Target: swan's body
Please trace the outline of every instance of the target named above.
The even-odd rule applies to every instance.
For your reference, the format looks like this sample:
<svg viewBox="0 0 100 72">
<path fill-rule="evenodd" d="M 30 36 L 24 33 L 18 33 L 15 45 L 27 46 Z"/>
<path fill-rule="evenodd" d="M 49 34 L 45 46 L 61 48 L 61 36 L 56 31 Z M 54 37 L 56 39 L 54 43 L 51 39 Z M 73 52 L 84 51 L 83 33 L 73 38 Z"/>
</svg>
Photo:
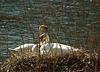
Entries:
<svg viewBox="0 0 100 72">
<path fill-rule="evenodd" d="M 41 37 L 43 40 L 44 38 L 47 44 L 42 45 L 41 47 L 34 45 L 32 49 L 33 52 L 38 53 L 40 48 L 40 52 L 41 54 L 45 53 L 58 54 L 62 53 L 75 51 L 79 51 L 79 49 L 75 49 L 75 48 L 70 46 L 58 43 L 49 43 L 49 36 L 46 34 L 42 34 Z"/>
<path fill-rule="evenodd" d="M 23 45 L 22 45 L 13 49 L 11 48 L 7 48 L 10 50 L 14 52 L 24 51 L 25 50 L 30 50 L 31 49 L 32 51 L 32 47 L 37 44 L 25 44 Z M 39 28 L 39 37 L 43 32 L 43 30 L 48 31 L 48 30 L 47 26 L 43 25 L 42 24 Z M 45 44 L 45 42 L 44 44 L 41 40 L 40 45 Z"/>
<path fill-rule="evenodd" d="M 75 48 L 70 46 L 58 43 L 48 43 L 46 44 L 41 46 L 40 48 L 41 54 L 45 53 L 58 54 L 62 53 L 75 51 L 79 51 L 79 49 L 75 49 Z"/>
<path fill-rule="evenodd" d="M 10 48 L 7 49 L 14 51 L 12 52 L 20 52 L 26 50 L 31 50 L 32 48 L 35 44 L 25 44 L 20 46 L 19 46 L 14 49 Z"/>
</svg>

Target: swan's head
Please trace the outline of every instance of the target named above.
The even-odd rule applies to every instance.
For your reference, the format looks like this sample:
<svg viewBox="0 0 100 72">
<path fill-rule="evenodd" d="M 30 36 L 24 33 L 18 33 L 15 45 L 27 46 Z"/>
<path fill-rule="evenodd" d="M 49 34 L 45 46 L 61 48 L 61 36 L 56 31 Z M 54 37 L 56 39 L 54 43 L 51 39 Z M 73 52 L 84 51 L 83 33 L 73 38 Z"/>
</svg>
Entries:
<svg viewBox="0 0 100 72">
<path fill-rule="evenodd" d="M 41 25 L 39 28 L 39 30 L 42 30 L 43 32 L 43 30 L 47 32 L 49 31 L 47 26 L 45 25 Z"/>
<path fill-rule="evenodd" d="M 39 40 L 44 44 L 48 43 L 49 41 L 49 36 L 45 33 L 44 33 L 40 35 Z"/>
</svg>

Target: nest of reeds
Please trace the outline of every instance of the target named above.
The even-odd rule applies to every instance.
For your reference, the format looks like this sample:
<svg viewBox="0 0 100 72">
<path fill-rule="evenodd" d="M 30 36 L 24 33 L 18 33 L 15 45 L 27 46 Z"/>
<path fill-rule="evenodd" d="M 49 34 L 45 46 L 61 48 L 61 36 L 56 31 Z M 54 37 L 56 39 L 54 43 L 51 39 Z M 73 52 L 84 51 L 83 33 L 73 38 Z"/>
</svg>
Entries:
<svg viewBox="0 0 100 72">
<path fill-rule="evenodd" d="M 76 52 L 66 53 L 58 55 L 53 56 L 47 55 L 43 55 L 33 56 L 33 53 L 32 52 L 25 54 L 17 53 L 13 55 L 5 62 L 1 65 L 1 70 L 4 71 L 14 72 L 15 70 L 15 72 L 19 71 L 17 72 L 28 71 L 33 72 L 35 71 L 42 72 L 46 71 L 44 72 L 59 72 L 68 71 L 68 72 L 72 71 L 76 71 L 81 72 L 86 71 L 93 72 L 100 71 L 100 55 L 95 52 L 85 51 L 83 52 Z"/>
</svg>

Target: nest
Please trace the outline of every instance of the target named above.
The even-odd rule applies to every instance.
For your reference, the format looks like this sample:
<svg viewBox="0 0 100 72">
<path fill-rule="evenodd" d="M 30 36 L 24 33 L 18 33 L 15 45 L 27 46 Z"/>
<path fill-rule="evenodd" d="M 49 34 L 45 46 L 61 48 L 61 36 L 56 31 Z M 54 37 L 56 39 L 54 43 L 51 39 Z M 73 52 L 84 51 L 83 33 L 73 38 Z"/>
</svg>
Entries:
<svg viewBox="0 0 100 72">
<path fill-rule="evenodd" d="M 89 51 L 85 51 L 83 52 L 74 52 L 61 54 L 52 56 L 50 55 L 42 55 L 34 56 L 32 52 L 25 54 L 27 53 L 21 54 L 23 53 L 17 53 L 13 55 L 5 62 L 1 65 L 1 71 L 7 71 L 14 72 L 15 70 L 15 72 L 19 71 L 17 72 L 28 71 L 33 72 L 35 71 L 42 72 L 46 71 L 44 72 L 57 72 L 55 71 L 59 72 L 68 71 L 68 72 L 72 71 L 76 71 L 80 72 L 84 71 L 88 72 L 87 71 L 91 72 L 89 71 L 93 72 L 100 71 L 100 55 L 95 52 L 92 52 L 92 53 Z"/>
</svg>

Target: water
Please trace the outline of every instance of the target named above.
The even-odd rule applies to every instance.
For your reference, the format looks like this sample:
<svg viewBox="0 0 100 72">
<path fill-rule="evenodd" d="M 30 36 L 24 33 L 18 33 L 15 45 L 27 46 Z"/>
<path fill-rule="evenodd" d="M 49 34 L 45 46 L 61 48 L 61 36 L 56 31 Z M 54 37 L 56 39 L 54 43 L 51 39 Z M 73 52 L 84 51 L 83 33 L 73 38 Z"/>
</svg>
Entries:
<svg viewBox="0 0 100 72">
<path fill-rule="evenodd" d="M 76 8 L 77 10 L 75 11 L 75 4 L 73 4 L 73 0 L 71 1 L 72 0 L 65 1 L 63 0 L 63 2 L 60 0 L 45 0 L 41 1 L 37 0 L 25 0 L 27 1 L 21 0 L 1 0 L 0 5 L 0 41 L 0 63 L 9 57 L 11 53 L 7 48 L 14 48 L 23 44 L 28 43 L 36 43 L 36 39 L 38 42 L 38 27 L 42 24 L 49 25 L 49 28 L 53 31 L 48 33 L 50 36 L 51 42 L 55 42 L 57 41 L 56 38 L 59 38 L 59 42 L 65 44 L 70 45 L 70 43 L 71 41 L 72 46 L 78 47 L 82 46 L 83 47 L 89 48 L 88 42 L 90 39 L 88 38 L 90 38 L 94 41 L 93 37 L 94 33 L 97 34 L 98 39 L 100 35 L 100 25 L 99 23 L 95 23 L 94 25 L 95 29 L 94 28 L 95 32 L 93 32 L 93 28 L 91 22 L 99 21 L 100 19 L 98 8 L 95 8 L 96 12 L 95 13 L 93 3 L 86 0 L 84 0 L 84 4 L 81 2 L 77 2 L 76 4 Z M 78 36 L 75 35 L 75 19 L 77 20 L 76 25 L 77 30 L 76 32 Z M 82 13 L 81 8 L 83 4 L 84 6 L 84 10 L 85 10 L 82 15 Z M 98 4 L 96 0 L 95 1 L 95 7 L 98 7 Z M 91 10 L 90 12 L 90 8 L 89 4 L 92 3 Z M 63 14 L 62 13 L 62 5 L 63 7 Z M 86 27 L 88 27 L 88 33 L 86 28 Z M 75 17 L 75 13 L 76 11 L 76 19 Z M 84 19 L 83 15 L 84 13 L 85 17 Z M 33 27 L 35 29 L 32 29 L 32 25 Z M 32 34 L 30 30 L 30 28 L 32 31 Z M 61 26 L 60 28 L 60 24 L 61 22 Z M 67 31 L 65 29 L 66 27 Z M 96 46 L 94 45 L 93 45 L 94 47 Z M 98 46 L 95 47 L 98 48 Z M 24 9 L 25 6 L 25 11 Z M 80 39 L 80 44 L 79 42 Z M 26 10 L 26 14 L 25 12 Z M 62 18 L 62 14 L 63 16 Z M 69 41 L 70 38 L 70 42 Z M 29 26 L 30 24 L 30 27 Z M 99 42 L 99 39 L 98 40 Z"/>
</svg>

